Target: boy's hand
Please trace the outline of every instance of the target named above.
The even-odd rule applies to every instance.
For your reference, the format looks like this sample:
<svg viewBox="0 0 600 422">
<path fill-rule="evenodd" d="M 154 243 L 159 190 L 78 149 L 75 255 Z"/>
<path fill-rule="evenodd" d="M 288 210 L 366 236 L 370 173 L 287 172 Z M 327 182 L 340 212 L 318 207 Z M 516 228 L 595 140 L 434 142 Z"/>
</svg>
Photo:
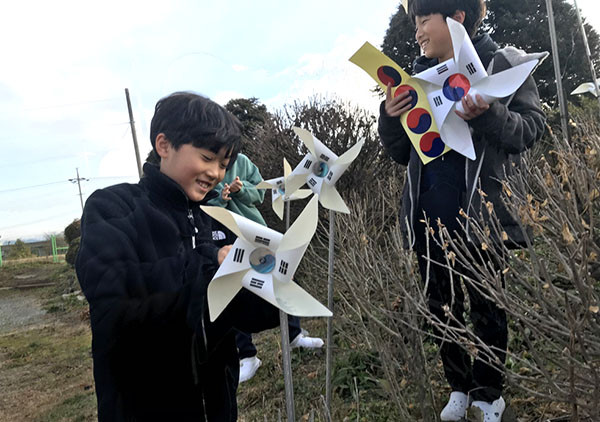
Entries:
<svg viewBox="0 0 600 422">
<path fill-rule="evenodd" d="M 218 264 L 221 265 L 225 259 L 227 255 L 232 247 L 232 245 L 227 245 L 222 247 L 221 247 L 218 252 Z"/>
<path fill-rule="evenodd" d="M 242 188 L 243 187 L 243 183 L 242 182 L 238 176 L 237 175 L 235 179 L 229 187 L 230 192 L 233 193 L 239 192 Z"/>
<path fill-rule="evenodd" d="M 405 91 L 401 93 L 395 97 L 392 96 L 391 83 L 388 83 L 386 91 L 385 110 L 386 114 L 391 117 L 398 117 L 407 111 L 411 109 L 412 98 L 409 91 Z"/>
<path fill-rule="evenodd" d="M 224 184 L 224 186 L 221 192 L 221 198 L 226 201 L 227 201 L 231 200 L 230 193 L 230 185 L 226 184 Z"/>
<path fill-rule="evenodd" d="M 464 120 L 467 121 L 479 116 L 489 109 L 490 106 L 478 93 L 476 96 L 476 101 L 473 101 L 470 95 L 465 95 L 461 101 L 463 108 L 466 111 L 463 113 L 455 109 L 455 113 Z"/>
</svg>

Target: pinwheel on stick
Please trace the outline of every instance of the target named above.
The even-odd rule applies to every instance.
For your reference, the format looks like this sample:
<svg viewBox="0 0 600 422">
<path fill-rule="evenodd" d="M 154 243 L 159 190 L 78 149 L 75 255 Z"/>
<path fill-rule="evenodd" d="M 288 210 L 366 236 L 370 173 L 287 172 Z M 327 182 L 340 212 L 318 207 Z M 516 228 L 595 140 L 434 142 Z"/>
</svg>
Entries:
<svg viewBox="0 0 600 422">
<path fill-rule="evenodd" d="M 309 151 L 286 180 L 286 192 L 290 195 L 303 185 L 308 184 L 311 190 L 318 195 L 319 201 L 325 208 L 335 211 L 346 213 L 350 212 L 334 185 L 340 177 L 359 154 L 364 142 L 360 141 L 339 157 L 308 131 L 294 126 L 293 130 L 302 141 Z"/>
<path fill-rule="evenodd" d="M 277 216 L 283 221 L 284 209 L 284 202 L 306 198 L 312 194 L 312 191 L 308 189 L 298 189 L 289 195 L 286 191 L 286 181 L 291 173 L 292 171 L 291 167 L 285 158 L 283 159 L 284 171 L 284 176 L 263 181 L 259 183 L 256 187 L 260 189 L 271 189 L 272 199 L 272 207 Z"/>
<path fill-rule="evenodd" d="M 318 208 L 317 199 L 313 198 L 287 232 L 283 235 L 260 224 L 220 207 L 201 206 L 202 210 L 231 230 L 237 237 L 230 251 L 208 286 L 208 300 L 210 320 L 214 321 L 221 313 L 243 286 L 288 314 L 299 316 L 332 316 L 330 311 L 294 282 L 292 278 L 303 255 L 316 229 L 318 218 Z"/>
</svg>

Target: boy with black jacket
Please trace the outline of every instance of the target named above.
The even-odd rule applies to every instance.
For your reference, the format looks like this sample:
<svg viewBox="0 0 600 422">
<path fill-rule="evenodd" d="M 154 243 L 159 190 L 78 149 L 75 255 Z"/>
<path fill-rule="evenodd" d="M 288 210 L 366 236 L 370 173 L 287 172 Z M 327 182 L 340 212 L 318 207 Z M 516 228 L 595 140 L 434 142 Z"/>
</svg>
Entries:
<svg viewBox="0 0 600 422">
<path fill-rule="evenodd" d="M 534 79 L 530 76 L 513 96 L 488 104 L 479 96 L 466 95 L 461 99 L 465 113 L 455 112 L 469 124 L 477 157 L 473 162 L 452 150 L 424 166 L 400 123 L 399 117 L 411 108 L 411 98 L 408 91 L 392 98 L 390 85 L 380 110 L 379 133 L 384 148 L 395 161 L 407 166 L 407 180 L 402 197 L 401 226 L 406 246 L 416 250 L 423 281 L 428 276 L 429 309 L 440 320 L 450 323 L 443 307 L 450 306 L 453 317 L 463 324 L 464 301 L 461 286 L 456 284 L 452 290 L 449 271 L 431 262 L 429 274 L 425 255 L 429 254 L 434 261 L 445 262 L 444 252 L 431 241 L 427 250 L 423 214 L 427 216 L 432 228 L 436 230 L 438 218 L 453 236 L 466 236 L 458 222 L 460 209 L 472 217 L 479 216 L 481 200 L 479 187 L 487 195 L 485 200 L 491 202 L 511 245 L 516 247 L 525 243 L 523 231 L 501 201 L 501 182 L 519 160 L 519 155 L 542 137 L 545 121 Z M 546 54 L 528 55 L 514 48 L 499 49 L 487 33 L 473 37 L 485 15 L 486 9 L 484 0 L 410 0 L 408 13 L 416 28 L 416 38 L 424 54 L 415 61 L 413 70 L 417 73 L 453 57 L 452 43 L 446 20 L 449 16 L 464 25 L 483 64 L 489 73 L 496 73 L 534 58 L 543 59 Z M 483 410 L 485 422 L 500 422 L 506 404 L 501 396 L 503 380 L 502 374 L 483 353 L 472 363 L 467 352 L 458 344 L 446 341 L 441 344 L 441 352 L 445 373 L 452 390 L 451 397 L 441 413 L 442 421 L 457 421 L 464 417 L 469 404 Z M 469 283 L 464 283 L 470 298 L 471 316 L 475 334 L 494 351 L 498 362 L 504 364 L 508 339 L 506 313 Z M 468 275 L 464 268 L 457 270 Z"/>
<path fill-rule="evenodd" d="M 212 220 L 198 207 L 215 195 L 213 188 L 223 179 L 226 170 L 236 159 L 240 142 L 239 122 L 220 106 L 208 99 L 192 93 L 175 93 L 158 101 L 151 125 L 151 143 L 160 160 L 159 167 L 146 162 L 143 177 L 137 185 L 121 184 L 94 192 L 86 203 L 81 223 L 82 236 L 76 264 L 77 276 L 90 306 L 95 383 L 99 421 L 236 421 L 237 415 L 236 392 L 239 366 L 233 328 L 254 332 L 278 326 L 278 310 L 244 288 L 214 323 L 209 322 L 206 295 L 207 285 L 230 249 L 230 245 L 219 248 L 212 242 Z"/>
</svg>

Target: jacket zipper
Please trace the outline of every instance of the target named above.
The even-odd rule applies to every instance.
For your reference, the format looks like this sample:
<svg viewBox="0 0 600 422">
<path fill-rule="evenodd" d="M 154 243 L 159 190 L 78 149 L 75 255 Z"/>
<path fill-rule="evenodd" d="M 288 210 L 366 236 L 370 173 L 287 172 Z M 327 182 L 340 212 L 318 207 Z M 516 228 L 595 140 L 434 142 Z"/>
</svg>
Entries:
<svg viewBox="0 0 600 422">
<path fill-rule="evenodd" d="M 197 370 L 197 359 L 195 347 L 197 338 L 194 332 L 192 339 L 192 367 L 194 380 L 197 385 L 199 382 L 199 378 Z M 188 220 L 193 227 L 194 231 L 191 237 L 192 244 L 192 248 L 195 249 L 196 245 L 196 236 L 198 232 L 198 228 L 196 227 L 192 209 L 188 205 Z M 205 387 L 201 386 L 201 392 L 203 407 L 204 419 L 208 422 L 208 418 L 206 406 L 206 400 L 204 392 L 204 388 Z M 207 339 L 204 320 L 204 315 L 202 315 L 201 318 L 202 331 L 205 351 L 208 351 L 207 346 Z"/>
<path fill-rule="evenodd" d="M 196 236 L 198 232 L 198 230 L 195 224 L 193 213 L 191 208 L 188 208 L 188 219 L 194 230 L 194 233 L 193 233 L 191 238 L 192 242 L 192 248 L 194 249 L 196 246 Z"/>
</svg>

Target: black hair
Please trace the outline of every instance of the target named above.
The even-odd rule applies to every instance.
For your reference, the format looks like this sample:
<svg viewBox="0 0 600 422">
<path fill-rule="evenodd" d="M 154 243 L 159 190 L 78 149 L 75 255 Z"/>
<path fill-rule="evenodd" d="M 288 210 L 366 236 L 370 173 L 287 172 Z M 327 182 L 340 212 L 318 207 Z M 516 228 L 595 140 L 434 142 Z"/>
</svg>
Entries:
<svg viewBox="0 0 600 422">
<path fill-rule="evenodd" d="M 182 145 L 191 143 L 194 147 L 205 148 L 217 154 L 224 147 L 227 151 L 227 156 L 230 160 L 230 166 L 234 162 L 241 147 L 241 124 L 237 118 L 212 100 L 197 94 L 189 92 L 176 92 L 159 100 L 155 107 L 155 112 L 151 122 L 150 138 L 153 149 L 156 153 L 155 141 L 158 135 L 162 132 L 176 150 Z"/>
<path fill-rule="evenodd" d="M 414 25 L 417 16 L 426 16 L 431 14 L 440 13 L 445 18 L 453 16 L 456 11 L 465 11 L 465 18 L 463 25 L 470 36 L 473 37 L 484 19 L 487 10 L 484 0 L 409 0 L 408 15 Z"/>
</svg>

